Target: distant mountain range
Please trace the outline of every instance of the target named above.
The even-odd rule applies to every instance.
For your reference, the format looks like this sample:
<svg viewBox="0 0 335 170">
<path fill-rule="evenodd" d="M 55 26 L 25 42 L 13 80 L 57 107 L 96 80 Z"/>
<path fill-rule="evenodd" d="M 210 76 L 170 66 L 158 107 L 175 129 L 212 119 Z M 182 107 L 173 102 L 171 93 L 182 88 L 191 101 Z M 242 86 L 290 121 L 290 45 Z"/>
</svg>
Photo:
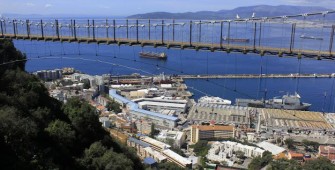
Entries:
<svg viewBox="0 0 335 170">
<path fill-rule="evenodd" d="M 277 6 L 261 5 L 256 6 L 240 7 L 230 10 L 208 11 L 191 12 L 179 13 L 160 12 L 156 12 L 141 14 L 131 15 L 126 18 L 133 19 L 194 19 L 198 20 L 203 19 L 231 19 L 235 18 L 237 14 L 242 18 L 247 18 L 251 17 L 253 12 L 255 12 L 257 17 L 274 16 L 278 16 L 298 14 L 311 12 L 329 11 L 333 9 L 328 9 L 323 7 L 301 6 L 293 6 L 283 5 Z"/>
</svg>

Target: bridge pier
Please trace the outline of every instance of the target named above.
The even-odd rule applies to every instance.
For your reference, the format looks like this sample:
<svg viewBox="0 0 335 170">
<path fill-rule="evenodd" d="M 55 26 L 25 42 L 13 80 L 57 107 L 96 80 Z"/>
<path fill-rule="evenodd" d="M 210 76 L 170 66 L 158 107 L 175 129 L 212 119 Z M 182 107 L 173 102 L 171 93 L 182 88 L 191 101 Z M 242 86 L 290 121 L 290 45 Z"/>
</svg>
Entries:
<svg viewBox="0 0 335 170">
<path fill-rule="evenodd" d="M 175 39 L 175 20 L 173 20 L 172 23 L 173 23 L 172 26 L 172 41 L 176 40 Z"/>
<path fill-rule="evenodd" d="M 253 48 L 254 52 L 256 49 L 256 43 L 257 29 L 257 22 L 255 22 L 254 25 L 254 35 Z"/>
<path fill-rule="evenodd" d="M 139 43 L 139 35 L 138 24 L 138 20 L 136 20 L 136 43 Z"/>
<path fill-rule="evenodd" d="M 59 25 L 58 20 L 55 20 L 56 30 L 56 36 L 59 41 L 60 38 L 59 29 Z"/>
<path fill-rule="evenodd" d="M 17 21 L 13 20 L 12 19 L 13 27 L 14 37 L 15 39 L 17 35 L 16 32 L 15 22 Z"/>
<path fill-rule="evenodd" d="M 199 38 L 198 42 L 201 43 L 201 36 L 202 26 L 202 22 L 201 24 L 202 21 L 200 19 L 199 24 Z"/>
<path fill-rule="evenodd" d="M 74 40 L 78 41 L 77 40 L 77 36 L 76 25 L 76 20 L 73 20 L 73 30 Z"/>
<path fill-rule="evenodd" d="M 189 45 L 192 46 L 192 20 L 190 21 L 190 25 L 189 30 L 190 28 L 189 35 Z"/>
<path fill-rule="evenodd" d="M 148 39 L 151 40 L 151 22 L 149 18 L 148 23 Z"/>
<path fill-rule="evenodd" d="M 3 25 L 3 21 L 1 20 L 0 19 L 0 24 L 1 32 L 1 36 L 4 37 Z"/>
<path fill-rule="evenodd" d="M 127 18 L 126 23 L 126 38 L 129 39 L 129 22 Z"/>
<path fill-rule="evenodd" d="M 291 36 L 290 47 L 289 51 L 291 54 L 294 47 L 295 38 L 296 24 L 294 24 L 296 23 L 292 24 L 291 32 Z"/>
<path fill-rule="evenodd" d="M 221 21 L 220 24 L 220 47 L 222 50 L 223 46 L 223 21 Z"/>
<path fill-rule="evenodd" d="M 115 18 L 113 21 L 113 39 L 115 43 L 116 41 L 116 36 L 115 38 L 116 34 L 116 27 Z"/>
<path fill-rule="evenodd" d="M 329 55 L 332 56 L 332 52 L 333 44 L 334 37 L 335 25 L 332 25 L 331 33 L 330 37 L 329 50 Z"/>
<path fill-rule="evenodd" d="M 161 38 L 161 43 L 164 44 L 164 20 L 160 21 L 162 22 L 161 31 L 161 35 L 162 33 Z"/>
<path fill-rule="evenodd" d="M 92 33 L 93 39 L 94 42 L 96 40 L 95 33 L 95 22 L 93 18 L 92 22 L 93 30 L 93 35 Z"/>
<path fill-rule="evenodd" d="M 231 26 L 231 22 L 228 22 L 228 33 L 227 42 L 229 48 L 230 42 L 230 36 Z"/>
<path fill-rule="evenodd" d="M 40 20 L 40 25 L 41 31 L 42 39 L 44 39 L 44 35 L 43 22 L 44 21 Z"/>
</svg>

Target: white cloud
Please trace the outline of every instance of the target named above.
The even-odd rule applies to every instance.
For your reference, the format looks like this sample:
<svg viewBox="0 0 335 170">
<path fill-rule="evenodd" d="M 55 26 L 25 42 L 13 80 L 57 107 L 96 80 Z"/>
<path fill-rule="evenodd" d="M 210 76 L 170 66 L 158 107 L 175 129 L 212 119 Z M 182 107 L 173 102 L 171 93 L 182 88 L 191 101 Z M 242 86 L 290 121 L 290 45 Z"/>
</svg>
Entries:
<svg viewBox="0 0 335 170">
<path fill-rule="evenodd" d="M 27 5 L 26 6 L 32 7 L 36 5 L 35 4 L 30 2 L 29 2 L 25 4 Z"/>
<path fill-rule="evenodd" d="M 50 4 L 45 4 L 45 8 L 49 8 L 53 6 Z"/>
</svg>

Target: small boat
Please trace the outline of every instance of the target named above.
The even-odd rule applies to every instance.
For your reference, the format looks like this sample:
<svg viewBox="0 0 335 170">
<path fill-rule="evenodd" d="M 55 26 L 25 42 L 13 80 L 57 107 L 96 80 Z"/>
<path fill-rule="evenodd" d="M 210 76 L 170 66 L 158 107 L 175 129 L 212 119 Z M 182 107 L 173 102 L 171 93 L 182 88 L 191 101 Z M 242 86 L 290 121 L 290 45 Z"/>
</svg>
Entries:
<svg viewBox="0 0 335 170">
<path fill-rule="evenodd" d="M 140 53 L 140 57 L 148 58 L 161 59 L 166 60 L 167 58 L 167 54 L 165 53 L 161 53 L 147 52 L 140 52 L 139 55 Z"/>
<path fill-rule="evenodd" d="M 300 36 L 300 38 L 305 39 L 309 39 L 318 40 L 322 40 L 324 39 L 320 37 L 308 36 L 307 36 L 303 34 L 303 35 Z"/>
<path fill-rule="evenodd" d="M 226 105 L 230 105 L 231 103 L 231 101 L 226 99 L 223 99 L 219 97 L 204 96 L 202 97 L 198 100 L 199 103 L 214 104 Z"/>
<path fill-rule="evenodd" d="M 223 37 L 222 39 L 223 41 L 238 42 L 247 42 L 247 44 L 250 40 L 251 39 L 237 38 L 231 38 Z"/>
</svg>

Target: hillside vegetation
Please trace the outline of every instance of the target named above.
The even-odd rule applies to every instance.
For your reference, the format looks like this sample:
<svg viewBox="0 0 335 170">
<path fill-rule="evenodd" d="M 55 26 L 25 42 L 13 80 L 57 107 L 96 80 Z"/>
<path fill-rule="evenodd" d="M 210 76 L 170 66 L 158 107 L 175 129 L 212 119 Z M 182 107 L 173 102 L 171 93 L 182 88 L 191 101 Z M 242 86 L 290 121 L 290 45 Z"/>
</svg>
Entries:
<svg viewBox="0 0 335 170">
<path fill-rule="evenodd" d="M 8 40 L 0 40 L 0 155 L 1 169 L 109 169 L 143 169 L 143 165 L 134 151 L 120 144 L 109 135 L 102 127 L 98 120 L 98 116 L 95 109 L 86 102 L 77 98 L 70 99 L 65 105 L 50 97 L 47 90 L 38 78 L 25 72 L 25 56 L 15 48 L 12 42 Z"/>
</svg>

